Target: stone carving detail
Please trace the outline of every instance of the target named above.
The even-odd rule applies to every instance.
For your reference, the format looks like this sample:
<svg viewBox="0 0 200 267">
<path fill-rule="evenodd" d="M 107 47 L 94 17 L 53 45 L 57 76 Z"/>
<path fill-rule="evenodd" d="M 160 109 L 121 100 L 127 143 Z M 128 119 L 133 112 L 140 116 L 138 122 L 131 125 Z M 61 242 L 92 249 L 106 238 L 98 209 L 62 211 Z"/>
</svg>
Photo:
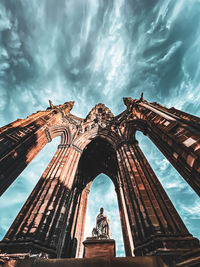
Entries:
<svg viewBox="0 0 200 267">
<path fill-rule="evenodd" d="M 104 128 L 109 125 L 111 121 L 113 121 L 114 116 L 110 110 L 104 104 L 100 103 L 93 108 L 87 116 L 85 120 L 85 124 L 95 123 L 97 125 L 95 126 L 99 126 L 103 128 Z"/>
<path fill-rule="evenodd" d="M 49 141 L 47 142 L 51 142 L 52 140 L 49 130 L 48 126 L 45 130 L 47 140 Z"/>
</svg>

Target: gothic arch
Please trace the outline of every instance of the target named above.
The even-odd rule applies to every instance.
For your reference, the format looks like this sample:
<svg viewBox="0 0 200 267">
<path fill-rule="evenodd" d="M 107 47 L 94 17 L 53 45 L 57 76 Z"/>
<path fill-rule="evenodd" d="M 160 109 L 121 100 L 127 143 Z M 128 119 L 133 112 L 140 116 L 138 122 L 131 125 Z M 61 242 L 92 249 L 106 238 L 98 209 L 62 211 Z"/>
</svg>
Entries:
<svg viewBox="0 0 200 267">
<path fill-rule="evenodd" d="M 78 180 L 75 182 L 85 186 L 89 183 L 95 179 L 95 177 L 101 173 L 103 173 L 109 177 L 113 182 L 116 187 L 117 185 L 117 170 L 118 168 L 117 157 L 115 149 L 115 143 L 111 143 L 104 135 L 100 135 L 98 134 L 88 142 L 88 143 L 85 147 L 80 158 L 79 163 L 77 169 L 77 176 Z"/>
<path fill-rule="evenodd" d="M 107 174 L 101 173 L 95 177 L 87 186 L 88 190 L 90 191 L 87 206 L 87 211 L 85 223 L 85 227 L 84 236 L 86 237 L 91 236 L 91 230 L 93 225 L 95 228 L 95 217 L 91 216 L 90 210 L 94 214 L 94 210 L 90 207 L 95 205 L 96 209 L 95 210 L 96 215 L 102 206 L 107 214 L 110 221 L 110 227 L 112 235 L 112 239 L 116 237 L 116 248 L 120 246 L 124 251 L 124 246 L 122 232 L 122 224 L 120 220 L 119 208 L 116 191 L 115 190 L 115 186 L 111 178 Z M 77 251 L 76 257 L 82 258 L 83 253 L 83 247 L 81 243 L 82 242 L 78 242 Z M 88 225 L 87 224 L 89 221 L 92 222 L 92 226 L 88 229 Z M 110 212 L 114 215 L 115 219 L 109 215 Z M 114 222 L 114 228 L 111 226 Z M 96 190 L 99 190 L 97 195 Z M 117 224 L 115 223 L 117 219 Z M 115 252 L 118 254 L 118 251 Z"/>
<path fill-rule="evenodd" d="M 111 130 L 107 129 L 99 129 L 96 127 L 92 129 L 88 131 L 87 131 L 79 136 L 73 141 L 73 145 L 77 146 L 78 147 L 83 151 L 88 144 L 93 140 L 98 137 L 104 139 L 108 142 L 113 146 L 113 148 L 117 147 L 118 144 L 122 141 L 122 137 L 121 137 L 115 132 Z"/>
<path fill-rule="evenodd" d="M 150 138 L 150 139 L 169 161 L 199 196 L 200 194 L 200 160 L 199 156 L 200 142 L 200 120 L 199 118 L 181 111 L 174 108 L 166 108 L 157 103 L 150 103 L 143 99 L 143 93 L 138 101 L 131 98 L 124 98 L 124 102 L 127 107 L 128 118 L 127 123 L 130 129 L 132 125 L 141 131 Z"/>
<path fill-rule="evenodd" d="M 54 126 L 52 126 L 48 128 L 46 128 L 46 132 L 47 138 L 51 138 L 48 140 L 50 141 L 54 138 L 58 136 L 62 137 L 61 138 L 60 146 L 61 145 L 69 145 L 71 142 L 71 134 L 70 130 L 68 126 L 56 125 Z"/>
<path fill-rule="evenodd" d="M 65 116 L 69 113 L 73 106 L 73 102 L 67 102 L 62 105 L 54 106 L 50 100 L 50 107 L 43 111 L 39 111 L 31 115 L 24 119 L 19 119 L 5 126 L 0 129 L 0 197 L 4 192 L 20 174 L 28 165 L 39 152 L 47 143 L 51 141 L 51 136 L 48 129 L 56 125 L 61 125 L 60 130 L 58 129 L 59 127 L 55 127 L 55 132 L 53 129 L 52 132 L 53 136 L 57 134 L 62 134 L 62 142 L 66 142 L 66 136 L 69 135 L 69 130 L 67 135 L 67 133 L 63 126 L 63 116 Z M 63 133 L 61 129 L 63 129 Z"/>
</svg>

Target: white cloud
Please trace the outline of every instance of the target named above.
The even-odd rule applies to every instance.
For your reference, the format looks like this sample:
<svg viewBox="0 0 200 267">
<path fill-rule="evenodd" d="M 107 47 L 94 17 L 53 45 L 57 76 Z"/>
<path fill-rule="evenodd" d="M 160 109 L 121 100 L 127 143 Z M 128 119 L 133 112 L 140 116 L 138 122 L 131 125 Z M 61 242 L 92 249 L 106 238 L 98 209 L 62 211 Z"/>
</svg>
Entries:
<svg viewBox="0 0 200 267">
<path fill-rule="evenodd" d="M 191 205 L 187 206 L 183 206 L 182 209 L 182 210 L 185 215 L 186 213 L 188 217 L 189 215 L 191 219 L 200 219 L 200 201 L 196 201 Z"/>
</svg>

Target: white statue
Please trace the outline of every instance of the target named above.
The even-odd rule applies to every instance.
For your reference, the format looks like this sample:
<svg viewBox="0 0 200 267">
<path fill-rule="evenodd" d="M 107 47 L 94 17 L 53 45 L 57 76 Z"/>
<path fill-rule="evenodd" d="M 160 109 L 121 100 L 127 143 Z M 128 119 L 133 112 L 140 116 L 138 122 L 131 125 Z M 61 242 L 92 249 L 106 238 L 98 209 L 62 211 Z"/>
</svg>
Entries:
<svg viewBox="0 0 200 267">
<path fill-rule="evenodd" d="M 111 234 L 109 230 L 109 220 L 108 220 L 106 215 L 104 213 L 104 209 L 102 208 L 100 208 L 100 212 L 97 216 L 96 221 L 96 228 L 93 228 L 92 235 L 93 237 L 102 238 L 107 238 L 107 239 L 111 238 Z"/>
</svg>

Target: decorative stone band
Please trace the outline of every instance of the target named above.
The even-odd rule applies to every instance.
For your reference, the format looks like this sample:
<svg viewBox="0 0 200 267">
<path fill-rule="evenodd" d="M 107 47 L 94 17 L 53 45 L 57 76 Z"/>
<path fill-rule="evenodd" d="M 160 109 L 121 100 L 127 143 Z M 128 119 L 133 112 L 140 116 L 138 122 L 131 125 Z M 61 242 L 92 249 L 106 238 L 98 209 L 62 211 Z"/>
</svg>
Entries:
<svg viewBox="0 0 200 267">
<path fill-rule="evenodd" d="M 72 148 L 76 149 L 75 150 L 81 154 L 82 154 L 83 150 L 81 149 L 77 146 L 73 144 L 72 145 L 71 144 Z"/>
<path fill-rule="evenodd" d="M 49 128 L 45 128 L 45 132 L 48 143 L 49 142 L 53 141 L 52 140 L 49 130 Z"/>
<path fill-rule="evenodd" d="M 70 146 L 69 144 L 62 144 L 58 145 L 58 148 L 66 148 Z"/>
</svg>

